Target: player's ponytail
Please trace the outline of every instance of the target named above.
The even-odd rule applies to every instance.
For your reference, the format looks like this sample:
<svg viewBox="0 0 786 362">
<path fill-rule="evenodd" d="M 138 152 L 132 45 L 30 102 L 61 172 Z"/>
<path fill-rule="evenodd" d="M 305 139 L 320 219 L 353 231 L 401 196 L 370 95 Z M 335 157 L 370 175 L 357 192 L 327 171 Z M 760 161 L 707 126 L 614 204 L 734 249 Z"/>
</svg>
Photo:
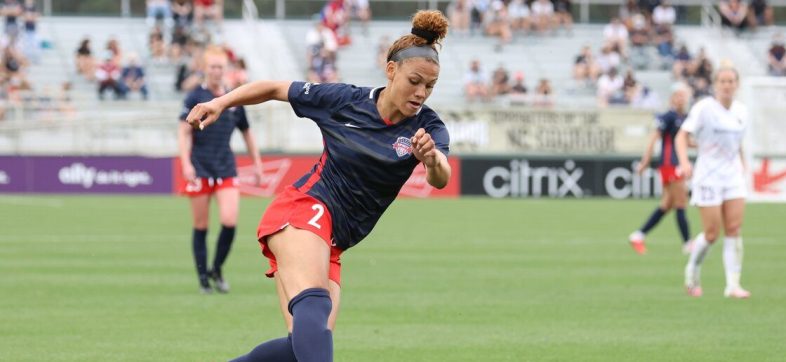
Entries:
<svg viewBox="0 0 786 362">
<path fill-rule="evenodd" d="M 388 51 L 387 60 L 399 62 L 412 57 L 418 57 L 425 58 L 438 64 L 439 63 L 436 45 L 442 45 L 441 43 L 447 34 L 448 24 L 447 18 L 438 10 L 420 10 L 413 16 L 411 33 L 401 37 L 394 42 Z"/>
</svg>

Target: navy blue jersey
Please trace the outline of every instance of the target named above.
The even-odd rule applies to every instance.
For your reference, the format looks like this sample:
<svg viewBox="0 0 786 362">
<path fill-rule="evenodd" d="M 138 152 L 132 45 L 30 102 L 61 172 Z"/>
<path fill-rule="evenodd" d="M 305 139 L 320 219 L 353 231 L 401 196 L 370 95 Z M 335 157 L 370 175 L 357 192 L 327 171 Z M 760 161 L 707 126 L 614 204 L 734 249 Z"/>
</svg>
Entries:
<svg viewBox="0 0 786 362">
<path fill-rule="evenodd" d="M 230 141 L 232 133 L 236 128 L 242 131 L 249 129 L 249 124 L 243 107 L 234 107 L 223 111 L 217 121 L 203 130 L 192 133 L 192 140 L 191 161 L 196 171 L 197 177 L 212 178 L 220 178 L 235 177 L 237 173 L 234 155 L 230 147 Z M 215 98 L 212 92 L 201 85 L 189 93 L 184 102 L 184 107 L 180 117 L 181 121 L 185 121 L 188 114 L 196 104 L 206 102 Z"/>
<path fill-rule="evenodd" d="M 686 115 L 680 114 L 673 110 L 670 110 L 665 113 L 656 116 L 656 120 L 657 128 L 661 135 L 661 156 L 659 162 L 659 166 L 675 166 L 678 164 L 678 160 L 674 141 L 677 133 L 685 119 Z"/>
<path fill-rule="evenodd" d="M 321 201 L 326 205 L 332 217 L 333 243 L 343 250 L 355 245 L 368 235 L 386 209 L 393 201 L 419 162 L 412 153 L 411 138 L 420 127 L 430 134 L 439 150 L 447 156 L 449 149 L 449 137 L 446 127 L 435 112 L 424 105 L 418 113 L 395 124 L 387 124 L 377 111 L 376 103 L 382 88 L 362 88 L 340 83 L 324 84 L 293 82 L 288 93 L 289 102 L 298 116 L 312 119 L 320 128 L 324 142 L 324 151 L 319 161 L 309 173 L 305 175 L 294 184 L 296 188 Z"/>
</svg>

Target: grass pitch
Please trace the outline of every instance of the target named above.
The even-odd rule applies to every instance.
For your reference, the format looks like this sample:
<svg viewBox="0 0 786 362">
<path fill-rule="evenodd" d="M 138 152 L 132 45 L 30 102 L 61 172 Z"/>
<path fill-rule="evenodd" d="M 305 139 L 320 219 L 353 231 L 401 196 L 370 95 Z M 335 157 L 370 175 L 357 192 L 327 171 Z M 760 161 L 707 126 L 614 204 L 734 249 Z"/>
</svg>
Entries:
<svg viewBox="0 0 786 362">
<path fill-rule="evenodd" d="M 681 286 L 684 263 L 673 214 L 669 214 L 648 238 L 649 255 L 639 257 L 628 247 L 626 237 L 656 207 L 656 201 L 568 200 L 496 200 L 474 198 L 455 200 L 397 200 L 368 239 L 344 254 L 341 311 L 335 336 L 335 361 L 661 361 L 782 360 L 786 354 L 786 204 L 749 204 L 743 230 L 746 244 L 743 283 L 754 295 L 749 301 L 723 299 L 724 284 L 720 244 L 713 247 L 703 267 L 704 298 L 685 297 Z M 199 295 L 190 249 L 190 216 L 186 199 L 170 197 L 60 196 L 0 196 L 0 361 L 224 361 L 245 353 L 262 341 L 286 335 L 272 283 L 262 275 L 267 266 L 254 238 L 257 222 L 269 199 L 242 199 L 238 237 L 224 273 L 233 288 L 229 295 Z M 212 253 L 218 229 L 215 213 L 208 236 Z M 700 229 L 695 209 L 689 215 L 693 235 Z"/>
</svg>

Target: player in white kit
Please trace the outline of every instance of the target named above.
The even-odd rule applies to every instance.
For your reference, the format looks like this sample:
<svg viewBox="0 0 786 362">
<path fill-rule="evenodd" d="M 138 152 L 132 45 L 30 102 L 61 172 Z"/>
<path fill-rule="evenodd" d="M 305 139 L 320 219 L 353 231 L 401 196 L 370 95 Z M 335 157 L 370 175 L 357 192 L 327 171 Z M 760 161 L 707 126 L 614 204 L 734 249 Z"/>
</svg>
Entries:
<svg viewBox="0 0 786 362">
<path fill-rule="evenodd" d="M 685 287 L 690 296 L 698 297 L 702 295 L 700 283 L 700 266 L 711 245 L 718 239 L 722 226 L 724 230 L 723 260 L 726 273 L 726 287 L 724 295 L 731 298 L 748 298 L 751 294 L 740 286 L 740 279 L 743 251 L 743 242 L 740 234 L 744 212 L 746 192 L 745 172 L 746 166 L 742 147 L 743 137 L 749 121 L 747 107 L 733 98 L 740 83 L 738 72 L 732 67 L 722 66 L 714 76 L 714 96 L 703 99 L 694 105 L 676 138 L 679 169 L 685 177 L 692 177 L 692 192 L 691 203 L 699 207 L 703 230 L 695 239 L 688 263 L 685 269 Z M 687 154 L 688 133 L 692 134 L 696 142 L 698 151 L 695 168 L 691 164 Z"/>
</svg>

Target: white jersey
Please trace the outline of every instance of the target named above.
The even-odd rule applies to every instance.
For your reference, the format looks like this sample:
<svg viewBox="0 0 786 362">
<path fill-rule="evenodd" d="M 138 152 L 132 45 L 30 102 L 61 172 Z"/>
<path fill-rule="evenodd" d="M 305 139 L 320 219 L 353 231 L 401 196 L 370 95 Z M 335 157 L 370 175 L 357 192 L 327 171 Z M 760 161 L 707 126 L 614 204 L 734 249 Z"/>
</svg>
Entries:
<svg viewBox="0 0 786 362">
<path fill-rule="evenodd" d="M 744 183 L 743 167 L 740 153 L 745 131 L 748 125 L 749 119 L 747 108 L 742 102 L 734 101 L 728 110 L 713 97 L 708 97 L 696 103 L 691 109 L 681 129 L 691 133 L 696 141 L 698 149 L 698 154 L 693 173 L 693 185 L 728 185 Z"/>
</svg>

